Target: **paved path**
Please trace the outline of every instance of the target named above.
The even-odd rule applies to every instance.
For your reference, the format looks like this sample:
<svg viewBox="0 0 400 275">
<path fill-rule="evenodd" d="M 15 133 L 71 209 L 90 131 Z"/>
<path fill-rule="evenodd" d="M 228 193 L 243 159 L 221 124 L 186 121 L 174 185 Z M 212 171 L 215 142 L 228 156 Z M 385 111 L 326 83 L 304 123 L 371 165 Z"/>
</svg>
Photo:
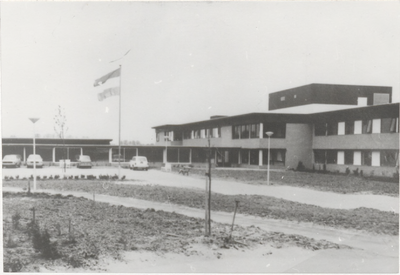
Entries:
<svg viewBox="0 0 400 275">
<path fill-rule="evenodd" d="M 310 189 L 278 185 L 263 186 L 259 185 L 254 185 L 231 181 L 214 179 L 212 182 L 212 191 L 218 193 L 230 195 L 242 194 L 271 196 L 297 202 L 320 206 L 325 208 L 346 209 L 351 209 L 364 207 L 399 213 L 399 198 L 380 195 L 363 195 L 341 194 L 330 192 L 317 191 Z M 140 171 L 135 171 L 120 168 L 120 174 L 125 176 L 126 180 L 120 183 L 127 184 L 155 184 L 159 185 L 190 188 L 205 189 L 205 180 L 198 177 L 183 176 L 175 173 L 162 172 L 158 170 Z M 118 169 L 114 167 L 95 167 L 92 169 L 81 169 L 73 168 L 67 169 L 67 175 L 113 175 L 118 174 Z M 18 169 L 2 169 L 3 176 L 14 176 L 16 175 L 28 177 L 33 174 L 33 169 L 20 168 Z M 46 167 L 42 169 L 37 169 L 37 175 L 49 175 L 61 174 L 61 169 L 54 167 Z"/>
</svg>

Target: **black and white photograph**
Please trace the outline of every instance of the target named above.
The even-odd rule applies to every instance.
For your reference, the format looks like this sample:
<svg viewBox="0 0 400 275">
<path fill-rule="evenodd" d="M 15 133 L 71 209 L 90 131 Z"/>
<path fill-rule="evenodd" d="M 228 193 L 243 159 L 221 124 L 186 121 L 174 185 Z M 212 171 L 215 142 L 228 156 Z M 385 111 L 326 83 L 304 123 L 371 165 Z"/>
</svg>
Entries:
<svg viewBox="0 0 400 275">
<path fill-rule="evenodd" d="M 270 1 L 0 1 L 0 52 L 1 92 L 3 273 L 165 273 L 360 274 L 399 274 L 399 113 L 400 91 L 400 1 Z"/>
</svg>

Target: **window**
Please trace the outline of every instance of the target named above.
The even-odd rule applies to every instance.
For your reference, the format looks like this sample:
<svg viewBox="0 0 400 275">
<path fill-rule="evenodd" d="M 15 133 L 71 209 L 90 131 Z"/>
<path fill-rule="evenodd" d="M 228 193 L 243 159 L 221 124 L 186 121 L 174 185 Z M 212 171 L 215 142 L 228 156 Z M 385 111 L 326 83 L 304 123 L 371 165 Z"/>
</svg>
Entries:
<svg viewBox="0 0 400 275">
<path fill-rule="evenodd" d="M 200 138 L 205 138 L 206 137 L 206 133 L 205 129 L 201 129 L 200 132 Z"/>
<path fill-rule="evenodd" d="M 367 166 L 371 166 L 372 154 L 372 152 L 370 151 L 363 151 L 362 153 L 363 165 Z"/>
<path fill-rule="evenodd" d="M 187 130 L 183 131 L 183 139 L 191 139 L 191 131 L 190 130 Z"/>
<path fill-rule="evenodd" d="M 241 137 L 239 138 L 244 139 L 245 139 L 249 138 L 250 130 L 250 126 L 248 125 L 242 125 L 241 128 Z"/>
<path fill-rule="evenodd" d="M 354 152 L 349 150 L 346 150 L 344 153 L 344 164 L 348 165 L 352 165 L 353 164 L 354 156 Z"/>
<path fill-rule="evenodd" d="M 222 137 L 221 132 L 221 127 L 218 127 L 218 137 Z"/>
<path fill-rule="evenodd" d="M 282 101 L 285 101 L 285 96 L 283 96 L 279 99 Z"/>
<path fill-rule="evenodd" d="M 249 158 L 248 159 L 249 155 L 249 150 L 241 150 L 241 163 L 244 164 L 248 164 Z"/>
<path fill-rule="evenodd" d="M 372 133 L 372 120 L 363 120 L 362 125 L 362 133 L 364 134 L 368 134 Z"/>
<path fill-rule="evenodd" d="M 286 134 L 286 124 L 284 123 L 273 123 L 267 122 L 269 123 L 263 123 L 263 128 L 264 132 L 263 134 L 263 138 L 268 138 L 266 132 L 270 131 L 274 133 L 273 134 L 271 137 L 272 138 L 285 138 Z"/>
<path fill-rule="evenodd" d="M 337 151 L 335 150 L 328 150 L 326 154 L 327 158 L 326 159 L 328 164 L 336 164 L 337 162 Z"/>
<path fill-rule="evenodd" d="M 326 134 L 326 124 L 325 122 L 323 123 L 316 123 L 314 126 L 315 137 L 316 136 L 325 136 Z"/>
<path fill-rule="evenodd" d="M 327 125 L 327 135 L 338 135 L 338 123 L 336 122 L 329 122 Z"/>
<path fill-rule="evenodd" d="M 235 139 L 240 139 L 240 134 L 241 126 L 232 126 L 232 138 Z"/>
<path fill-rule="evenodd" d="M 171 141 L 175 140 L 173 138 L 173 132 L 165 131 L 164 134 L 164 141 Z"/>
<path fill-rule="evenodd" d="M 259 138 L 259 124 L 251 124 L 250 127 L 250 138 Z"/>
<path fill-rule="evenodd" d="M 326 155 L 325 150 L 314 150 L 314 162 L 316 163 L 325 164 L 326 160 Z"/>
<path fill-rule="evenodd" d="M 174 141 L 182 141 L 182 132 L 178 131 L 174 131 L 172 135 L 174 137 Z"/>
<path fill-rule="evenodd" d="M 385 119 L 381 119 L 381 133 L 393 133 L 397 132 L 397 124 L 396 126 L 397 119 L 395 118 L 383 118 Z"/>
<path fill-rule="evenodd" d="M 354 126 L 356 124 L 352 121 L 347 121 L 345 124 L 345 135 L 350 135 L 354 134 Z"/>
<path fill-rule="evenodd" d="M 386 151 L 381 151 L 380 158 L 380 164 L 381 166 L 392 167 L 396 167 L 398 164 L 398 151 L 394 150 L 384 150 Z"/>
</svg>

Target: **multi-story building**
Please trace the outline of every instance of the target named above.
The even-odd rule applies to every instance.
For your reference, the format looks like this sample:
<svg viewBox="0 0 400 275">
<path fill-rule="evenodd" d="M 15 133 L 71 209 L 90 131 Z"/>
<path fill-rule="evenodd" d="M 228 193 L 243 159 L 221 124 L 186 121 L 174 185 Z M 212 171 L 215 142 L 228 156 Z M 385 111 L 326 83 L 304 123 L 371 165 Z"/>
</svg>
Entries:
<svg viewBox="0 0 400 275">
<path fill-rule="evenodd" d="M 348 168 L 352 170 L 358 169 L 364 173 L 391 176 L 398 167 L 399 143 L 399 103 L 391 103 L 392 92 L 390 87 L 357 86 L 345 85 L 312 84 L 270 94 L 269 99 L 269 111 L 264 113 L 252 113 L 234 116 L 213 116 L 208 120 L 176 125 L 163 125 L 155 127 L 157 146 L 164 146 L 163 162 L 179 162 L 202 163 L 206 162 L 206 147 L 210 145 L 212 149 L 212 162 L 217 166 L 240 167 L 266 167 L 268 160 L 273 168 L 297 168 L 300 161 L 307 168 L 321 169 L 344 172 Z M 267 132 L 273 132 L 269 140 Z M 270 148 L 270 161 L 268 157 L 268 148 Z"/>
</svg>

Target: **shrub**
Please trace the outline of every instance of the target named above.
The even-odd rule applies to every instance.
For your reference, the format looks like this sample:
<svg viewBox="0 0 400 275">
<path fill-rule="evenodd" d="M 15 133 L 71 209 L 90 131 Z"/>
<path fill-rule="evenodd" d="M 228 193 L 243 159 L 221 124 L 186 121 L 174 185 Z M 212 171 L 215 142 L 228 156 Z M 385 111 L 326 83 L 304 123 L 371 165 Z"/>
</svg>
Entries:
<svg viewBox="0 0 400 275">
<path fill-rule="evenodd" d="M 32 235 L 32 239 L 33 247 L 35 250 L 40 252 L 42 257 L 46 259 L 56 259 L 60 257 L 60 255 L 57 250 L 56 242 L 51 242 L 50 239 L 50 235 L 46 229 L 42 234 L 40 228 L 37 223 L 31 223 L 30 226 L 30 230 Z"/>
<path fill-rule="evenodd" d="M 19 222 L 21 218 L 21 214 L 20 216 L 19 212 L 17 212 L 13 215 L 12 216 L 12 225 L 14 229 L 18 229 L 19 227 Z"/>
<path fill-rule="evenodd" d="M 305 167 L 303 163 L 301 162 L 303 161 L 299 161 L 298 164 L 297 169 L 295 170 L 300 171 L 304 171 L 305 169 Z"/>
</svg>

